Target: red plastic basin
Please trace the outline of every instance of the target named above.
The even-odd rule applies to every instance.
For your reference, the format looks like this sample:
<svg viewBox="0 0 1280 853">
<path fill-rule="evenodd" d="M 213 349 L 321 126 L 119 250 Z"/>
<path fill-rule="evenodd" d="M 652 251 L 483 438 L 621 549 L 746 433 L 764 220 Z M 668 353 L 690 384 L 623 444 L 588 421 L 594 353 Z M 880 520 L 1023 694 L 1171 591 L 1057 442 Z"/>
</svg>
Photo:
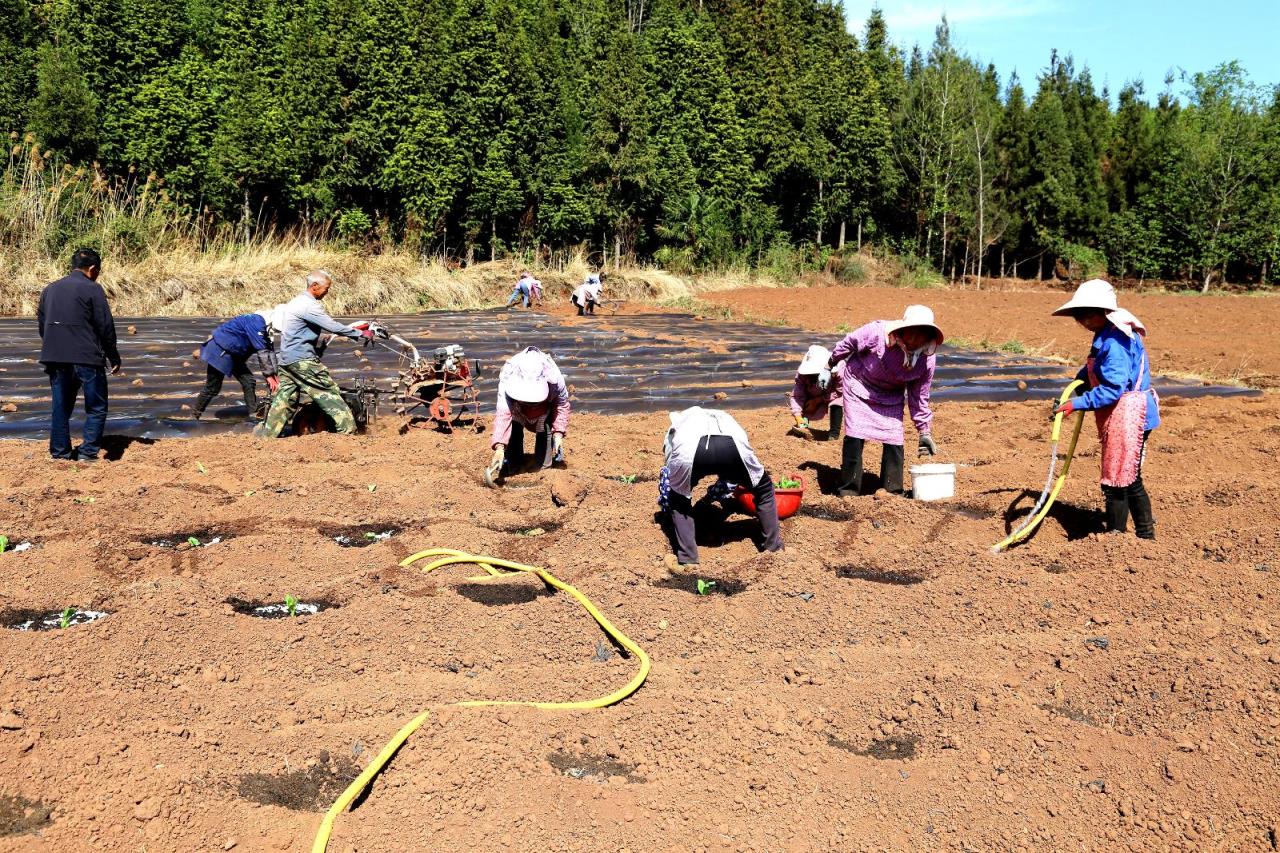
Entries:
<svg viewBox="0 0 1280 853">
<path fill-rule="evenodd" d="M 775 488 L 775 498 L 779 519 L 789 518 L 797 512 L 802 502 L 804 489 L 804 481 L 802 477 L 793 474 L 781 479 L 790 479 L 800 482 L 799 488 L 785 489 Z M 738 486 L 735 490 L 735 497 L 740 505 L 745 511 L 754 515 L 756 511 L 754 495 L 743 486 Z"/>
</svg>

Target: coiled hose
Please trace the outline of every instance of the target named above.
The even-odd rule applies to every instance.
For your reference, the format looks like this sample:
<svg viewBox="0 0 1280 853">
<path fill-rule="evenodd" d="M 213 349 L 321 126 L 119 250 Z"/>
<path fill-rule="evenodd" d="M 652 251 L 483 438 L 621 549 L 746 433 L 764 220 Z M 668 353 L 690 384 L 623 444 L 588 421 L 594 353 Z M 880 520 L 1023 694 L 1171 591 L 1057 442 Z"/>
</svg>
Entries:
<svg viewBox="0 0 1280 853">
<path fill-rule="evenodd" d="M 639 660 L 639 670 L 625 686 L 603 697 L 570 702 L 553 702 L 482 700 L 455 702 L 442 707 L 524 706 L 548 710 L 587 710 L 607 707 L 628 698 L 643 684 L 650 670 L 650 660 L 644 650 L 619 630 L 580 591 L 541 568 L 485 556 L 477 556 L 451 549 L 436 548 L 419 552 L 403 560 L 399 565 L 404 568 L 429 557 L 437 558 L 421 570 L 427 573 L 452 564 L 471 564 L 480 567 L 487 575 L 468 580 L 484 581 L 518 572 L 534 574 L 550 587 L 566 593 L 576 600 L 611 638 Z M 424 711 L 399 730 L 358 777 L 344 790 L 327 812 L 320 826 L 312 846 L 312 853 L 325 853 L 336 818 L 359 796 L 386 766 L 400 747 L 430 716 L 430 711 Z"/>
<path fill-rule="evenodd" d="M 1075 412 L 1076 417 L 1061 471 L 1055 476 L 1063 416 L 1060 412 L 1054 416 L 1051 437 L 1051 451 L 1047 479 L 1041 494 L 1028 517 L 1006 538 L 992 547 L 991 552 L 998 553 L 1030 535 L 1047 514 L 1062 488 L 1068 474 L 1082 426 L 1084 412 Z M 1081 380 L 1074 380 L 1067 386 L 1058 399 L 1058 405 L 1065 403 L 1072 395 L 1077 387 L 1083 384 Z"/>
</svg>

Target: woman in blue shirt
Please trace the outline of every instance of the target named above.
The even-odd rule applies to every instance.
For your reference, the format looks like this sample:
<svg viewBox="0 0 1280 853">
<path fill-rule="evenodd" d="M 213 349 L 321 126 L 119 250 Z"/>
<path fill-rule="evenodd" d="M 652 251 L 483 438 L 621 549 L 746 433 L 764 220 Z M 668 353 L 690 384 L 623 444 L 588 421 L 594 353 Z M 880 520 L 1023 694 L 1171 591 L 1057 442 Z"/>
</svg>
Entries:
<svg viewBox="0 0 1280 853">
<path fill-rule="evenodd" d="M 1131 512 L 1138 538 L 1155 539 L 1151 502 L 1141 478 L 1147 438 L 1160 422 L 1158 398 L 1151 384 L 1151 372 L 1143 340 L 1145 328 L 1134 315 L 1118 307 L 1112 284 L 1096 278 L 1080 285 L 1072 299 L 1054 312 L 1054 316 L 1070 316 L 1094 335 L 1088 360 L 1076 377 L 1089 385 L 1089 390 L 1053 410 L 1068 415 L 1078 410 L 1095 410 L 1101 448 L 1101 486 L 1105 497 L 1107 527 L 1110 532 L 1125 532 Z"/>
</svg>

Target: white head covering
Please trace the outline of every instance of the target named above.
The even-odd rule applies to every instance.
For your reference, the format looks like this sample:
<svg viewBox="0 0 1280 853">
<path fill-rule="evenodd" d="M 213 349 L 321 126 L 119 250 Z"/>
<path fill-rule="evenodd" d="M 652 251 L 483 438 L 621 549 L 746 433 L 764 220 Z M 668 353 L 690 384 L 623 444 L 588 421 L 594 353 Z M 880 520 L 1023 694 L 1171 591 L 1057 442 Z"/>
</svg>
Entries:
<svg viewBox="0 0 1280 853">
<path fill-rule="evenodd" d="M 1053 316 L 1067 316 L 1077 309 L 1096 309 L 1104 311 L 1108 320 L 1130 338 L 1135 333 L 1146 335 L 1145 327 L 1137 317 L 1127 310 L 1119 308 L 1114 288 L 1110 283 L 1102 279 L 1092 279 L 1079 285 L 1070 300 L 1053 312 Z"/>
<path fill-rule="evenodd" d="M 831 355 L 831 351 L 820 345 L 811 345 L 806 352 L 797 373 L 804 375 L 810 375 L 817 374 L 828 365 Z"/>
<path fill-rule="evenodd" d="M 560 380 L 559 371 L 549 357 L 533 346 L 511 357 L 504 366 L 500 375 L 500 390 L 513 400 L 525 403 L 540 403 L 548 399 L 550 392 L 550 381 Z"/>
<path fill-rule="evenodd" d="M 904 328 L 920 326 L 932 328 L 935 334 L 934 345 L 941 345 L 944 340 L 943 332 L 936 324 L 934 314 L 931 309 L 923 305 L 910 305 L 906 307 L 902 320 L 895 321 L 886 321 L 886 334 L 890 335 Z"/>
</svg>

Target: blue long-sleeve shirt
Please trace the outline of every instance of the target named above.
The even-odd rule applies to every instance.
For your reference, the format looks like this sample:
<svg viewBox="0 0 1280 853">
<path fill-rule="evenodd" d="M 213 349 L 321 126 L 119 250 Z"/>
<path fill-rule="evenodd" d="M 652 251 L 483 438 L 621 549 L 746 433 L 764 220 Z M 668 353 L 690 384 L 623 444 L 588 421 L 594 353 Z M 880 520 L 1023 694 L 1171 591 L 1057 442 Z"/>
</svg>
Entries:
<svg viewBox="0 0 1280 853">
<path fill-rule="evenodd" d="M 1158 402 L 1151 388 L 1151 373 L 1141 334 L 1127 335 L 1109 322 L 1106 327 L 1095 334 L 1089 356 L 1094 362 L 1094 370 L 1099 385 L 1074 399 L 1074 408 L 1080 410 L 1095 410 L 1104 408 L 1117 402 L 1121 395 L 1133 390 L 1145 391 L 1147 395 L 1146 430 L 1154 430 L 1160 423 Z M 1087 365 L 1079 371 L 1076 378 L 1088 383 Z"/>
</svg>

